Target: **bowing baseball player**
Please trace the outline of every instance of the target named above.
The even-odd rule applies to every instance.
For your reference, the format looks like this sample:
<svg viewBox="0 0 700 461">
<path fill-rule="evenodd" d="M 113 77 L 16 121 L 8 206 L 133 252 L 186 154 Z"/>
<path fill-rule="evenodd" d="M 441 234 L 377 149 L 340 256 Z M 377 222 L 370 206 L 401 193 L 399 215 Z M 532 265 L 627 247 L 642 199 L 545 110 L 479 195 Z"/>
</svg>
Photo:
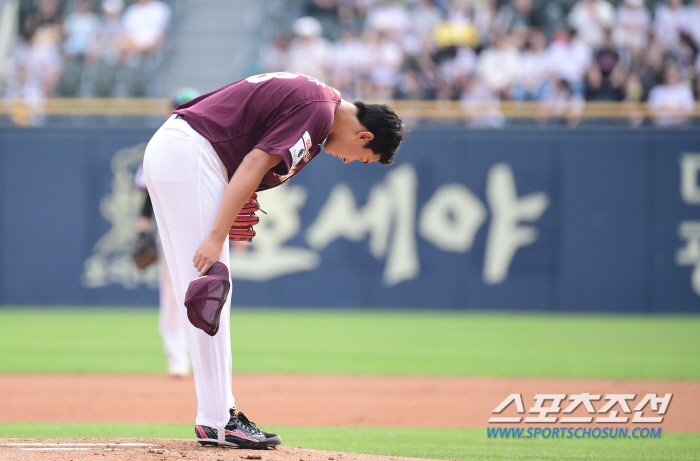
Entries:
<svg viewBox="0 0 700 461">
<path fill-rule="evenodd" d="M 250 240 L 254 235 L 257 205 L 256 192 L 280 185 L 296 174 L 323 149 L 345 163 L 354 162 L 391 164 L 403 137 L 403 122 L 387 105 L 345 102 L 338 91 L 314 78 L 299 73 L 281 72 L 253 76 L 233 83 L 180 105 L 149 142 L 144 156 L 144 174 L 152 202 L 167 265 L 171 275 L 191 357 L 198 405 L 195 426 L 196 439 L 203 445 L 234 446 L 245 448 L 270 448 L 282 443 L 278 435 L 262 431 L 236 408 L 232 388 L 232 360 L 230 318 L 229 240 Z"/>
</svg>

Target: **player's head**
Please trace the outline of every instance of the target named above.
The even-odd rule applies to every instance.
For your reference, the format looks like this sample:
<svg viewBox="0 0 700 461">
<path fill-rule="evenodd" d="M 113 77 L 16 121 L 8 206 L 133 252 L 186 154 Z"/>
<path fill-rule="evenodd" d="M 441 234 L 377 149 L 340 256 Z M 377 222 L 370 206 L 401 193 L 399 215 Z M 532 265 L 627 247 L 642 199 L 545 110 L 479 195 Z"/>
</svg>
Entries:
<svg viewBox="0 0 700 461">
<path fill-rule="evenodd" d="M 365 144 L 365 147 L 370 149 L 376 154 L 380 156 L 379 162 L 387 165 L 393 163 L 393 158 L 398 150 L 403 138 L 403 123 L 401 119 L 388 105 L 382 104 L 365 104 L 362 102 L 358 101 L 353 104 L 357 107 L 357 118 L 360 124 L 368 129 L 375 137 Z"/>
<path fill-rule="evenodd" d="M 378 162 L 387 165 L 393 163 L 393 159 L 403 138 L 403 124 L 401 119 L 389 106 L 382 104 L 365 104 L 358 101 L 352 105 L 348 104 L 349 110 L 340 109 L 330 133 L 324 144 L 324 150 L 347 163 L 358 159 L 364 163 Z"/>
</svg>

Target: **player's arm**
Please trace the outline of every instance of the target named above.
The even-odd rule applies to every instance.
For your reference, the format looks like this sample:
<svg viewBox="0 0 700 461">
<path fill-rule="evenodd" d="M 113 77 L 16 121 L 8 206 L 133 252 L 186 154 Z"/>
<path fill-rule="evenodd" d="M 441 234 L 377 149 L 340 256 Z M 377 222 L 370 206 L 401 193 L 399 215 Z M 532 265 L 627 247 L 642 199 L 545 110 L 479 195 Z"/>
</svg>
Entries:
<svg viewBox="0 0 700 461">
<path fill-rule="evenodd" d="M 228 237 L 230 229 L 243 206 L 258 187 L 264 176 L 269 170 L 283 160 L 279 155 L 269 154 L 262 150 L 256 148 L 246 155 L 229 182 L 210 233 L 202 242 L 195 253 L 193 260 L 194 265 L 201 276 L 205 274 L 209 267 L 219 260 L 223 243 Z"/>
</svg>

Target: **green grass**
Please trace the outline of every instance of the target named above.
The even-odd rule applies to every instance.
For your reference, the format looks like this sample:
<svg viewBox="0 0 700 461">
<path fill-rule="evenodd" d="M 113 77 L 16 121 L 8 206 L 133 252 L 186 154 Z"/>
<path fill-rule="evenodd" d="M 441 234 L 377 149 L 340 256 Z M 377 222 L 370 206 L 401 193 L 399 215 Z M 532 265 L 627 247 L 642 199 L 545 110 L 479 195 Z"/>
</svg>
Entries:
<svg viewBox="0 0 700 461">
<path fill-rule="evenodd" d="M 235 372 L 316 374 L 494 376 L 689 380 L 700 380 L 700 316 L 581 315 L 463 312 L 307 310 L 233 309 L 232 321 Z M 30 372 L 95 373 L 161 373 L 165 368 L 155 309 L 46 309 L 21 307 L 0 309 L 0 373 Z"/>
<path fill-rule="evenodd" d="M 664 433 L 658 439 L 488 439 L 485 429 L 389 428 L 288 427 L 264 427 L 282 435 L 285 445 L 336 451 L 449 460 L 620 460 L 688 460 L 697 459 L 700 452 L 700 434 L 678 433 Z M 193 425 L 95 424 L 24 423 L 0 423 L 0 438 L 125 438 L 140 437 L 193 439 Z"/>
</svg>

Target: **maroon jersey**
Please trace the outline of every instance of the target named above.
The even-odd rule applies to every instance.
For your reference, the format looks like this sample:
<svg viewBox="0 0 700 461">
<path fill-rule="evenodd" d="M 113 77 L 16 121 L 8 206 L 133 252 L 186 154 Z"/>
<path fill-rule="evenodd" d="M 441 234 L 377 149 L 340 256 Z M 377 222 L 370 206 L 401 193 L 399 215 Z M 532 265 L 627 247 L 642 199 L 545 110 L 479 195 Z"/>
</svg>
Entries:
<svg viewBox="0 0 700 461">
<path fill-rule="evenodd" d="M 302 74 L 281 72 L 254 76 L 233 83 L 180 105 L 174 112 L 183 116 L 190 126 L 209 141 L 226 167 L 230 178 L 248 153 L 254 148 L 282 157 L 283 161 L 266 174 L 257 190 L 266 190 L 284 182 L 295 174 L 320 152 L 321 146 L 329 132 L 341 100 L 340 93 L 324 83 Z"/>
</svg>

